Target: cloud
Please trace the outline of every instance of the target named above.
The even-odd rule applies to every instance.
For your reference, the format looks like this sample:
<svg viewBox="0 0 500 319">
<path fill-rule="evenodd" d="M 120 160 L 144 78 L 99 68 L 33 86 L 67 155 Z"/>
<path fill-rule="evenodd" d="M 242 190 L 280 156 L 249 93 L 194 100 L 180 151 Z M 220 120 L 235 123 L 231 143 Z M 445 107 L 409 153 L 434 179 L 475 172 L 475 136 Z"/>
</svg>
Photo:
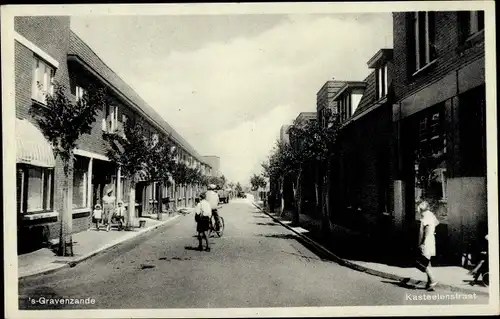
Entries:
<svg viewBox="0 0 500 319">
<path fill-rule="evenodd" d="M 282 125 L 290 122 L 301 111 L 315 111 L 316 93 L 326 81 L 334 77 L 340 80 L 363 80 L 370 71 L 365 64 L 381 47 L 392 47 L 392 18 L 390 13 L 334 16 L 330 15 L 293 15 L 261 33 L 229 38 L 224 41 L 210 42 L 198 49 L 189 51 L 169 47 L 164 56 L 158 56 L 162 42 L 149 43 L 146 36 L 143 42 L 135 43 L 135 47 L 143 45 L 145 49 L 142 54 L 118 55 L 112 66 L 123 79 L 129 84 L 202 154 L 220 155 L 222 172 L 231 180 L 247 182 L 249 174 L 260 171 L 260 162 L 265 159 Z M 149 49 L 157 53 L 153 59 L 148 54 Z"/>
</svg>

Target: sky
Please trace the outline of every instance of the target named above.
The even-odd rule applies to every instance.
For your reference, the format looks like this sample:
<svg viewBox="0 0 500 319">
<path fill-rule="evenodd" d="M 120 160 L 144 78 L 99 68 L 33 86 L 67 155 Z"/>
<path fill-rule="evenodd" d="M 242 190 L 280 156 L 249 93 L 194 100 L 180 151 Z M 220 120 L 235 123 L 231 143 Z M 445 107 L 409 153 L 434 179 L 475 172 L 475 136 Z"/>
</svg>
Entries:
<svg viewBox="0 0 500 319">
<path fill-rule="evenodd" d="M 266 160 L 279 136 L 280 126 L 290 124 L 299 112 L 316 111 L 316 94 L 325 82 L 331 79 L 361 81 L 370 73 L 366 63 L 380 48 L 392 48 L 392 13 L 354 14 L 338 14 L 273 15 L 269 14 L 148 16 L 101 16 L 71 17 L 71 27 L 100 57 L 202 155 L 216 155 L 220 157 L 221 171 L 229 181 L 238 182 L 247 185 L 252 174 L 262 172 L 261 163 Z"/>
</svg>

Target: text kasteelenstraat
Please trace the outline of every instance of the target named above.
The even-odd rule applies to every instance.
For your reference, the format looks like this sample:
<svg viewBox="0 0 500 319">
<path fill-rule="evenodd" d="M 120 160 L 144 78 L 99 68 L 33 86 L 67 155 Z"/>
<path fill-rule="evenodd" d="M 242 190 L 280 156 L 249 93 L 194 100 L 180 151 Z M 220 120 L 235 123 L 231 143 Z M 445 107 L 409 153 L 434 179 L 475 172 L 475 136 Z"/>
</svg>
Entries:
<svg viewBox="0 0 500 319">
<path fill-rule="evenodd" d="M 456 293 L 423 293 L 417 294 L 405 293 L 405 301 L 435 301 L 458 300 L 473 300 L 477 299 L 476 293 L 467 294 L 455 292 Z"/>
</svg>

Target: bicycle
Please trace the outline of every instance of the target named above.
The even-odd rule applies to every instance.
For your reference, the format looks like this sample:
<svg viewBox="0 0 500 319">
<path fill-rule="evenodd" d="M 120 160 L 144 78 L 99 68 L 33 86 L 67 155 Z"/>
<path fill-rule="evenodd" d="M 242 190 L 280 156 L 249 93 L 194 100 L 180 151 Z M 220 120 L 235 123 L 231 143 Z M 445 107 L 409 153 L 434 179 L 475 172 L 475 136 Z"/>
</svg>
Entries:
<svg viewBox="0 0 500 319">
<path fill-rule="evenodd" d="M 208 235 L 210 237 L 212 232 L 215 232 L 218 236 L 219 238 L 222 237 L 224 230 L 225 225 L 223 217 L 219 215 L 217 219 L 212 215 L 211 219 L 210 220 L 210 225 Z"/>
</svg>

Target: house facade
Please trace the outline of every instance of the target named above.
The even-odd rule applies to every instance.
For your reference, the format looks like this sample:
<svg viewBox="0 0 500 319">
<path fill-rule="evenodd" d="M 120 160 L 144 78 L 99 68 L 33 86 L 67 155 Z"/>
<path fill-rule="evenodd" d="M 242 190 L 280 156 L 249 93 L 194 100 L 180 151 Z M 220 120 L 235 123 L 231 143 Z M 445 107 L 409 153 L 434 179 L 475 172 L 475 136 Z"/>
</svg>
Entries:
<svg viewBox="0 0 500 319">
<path fill-rule="evenodd" d="M 345 224 L 354 229 L 372 233 L 380 233 L 386 231 L 390 223 L 392 212 L 390 164 L 391 155 L 392 93 L 392 49 L 380 49 L 367 63 L 369 68 L 374 70 L 362 82 L 346 82 L 333 98 L 339 105 L 339 115 L 338 150 L 337 155 L 331 158 L 330 168 L 328 202 L 329 217 L 332 222 Z"/>
<path fill-rule="evenodd" d="M 393 14 L 394 29 L 393 74 L 394 97 L 393 112 L 393 139 L 395 151 L 393 160 L 394 218 L 394 227 L 402 233 L 411 236 L 409 244 L 414 244 L 418 215 L 415 207 L 423 200 L 429 201 L 440 221 L 437 231 L 437 245 L 438 257 L 456 264 L 461 261 L 461 255 L 479 238 L 483 238 L 487 231 L 486 173 L 485 82 L 484 11 L 447 11 L 443 12 L 399 12 Z"/>
<path fill-rule="evenodd" d="M 18 235 L 21 247 L 43 244 L 58 237 L 60 230 L 59 216 L 63 210 L 61 189 L 65 179 L 61 160 L 55 158 L 50 145 L 41 132 L 29 111 L 33 103 L 45 105 L 45 94 L 51 94 L 56 81 L 67 88 L 67 97 L 74 102 L 82 97 L 87 87 L 93 83 L 102 85 L 108 89 L 110 99 L 105 108 L 99 111 L 90 133 L 81 136 L 74 151 L 75 159 L 69 174 L 69 183 L 72 205 L 73 233 L 89 229 L 92 207 L 101 201 L 105 189 L 112 187 L 118 200 L 122 200 L 127 206 L 130 187 L 128 177 L 121 174 L 120 168 L 106 156 L 109 146 L 103 138 L 103 133 L 120 133 L 126 123 L 144 119 L 151 138 L 162 136 L 169 138 L 177 148 L 178 159 L 190 167 L 199 169 L 205 174 L 210 174 L 211 166 L 176 132 L 113 71 L 94 53 L 92 49 L 71 30 L 69 17 L 58 16 L 54 17 L 15 17 L 15 71 L 17 185 L 17 197 Z M 149 209 L 151 204 L 163 197 L 170 197 L 175 204 L 183 206 L 190 205 L 197 190 L 193 185 L 175 185 L 160 188 L 158 184 L 144 181 L 137 184 L 135 196 L 136 218 Z"/>
</svg>

